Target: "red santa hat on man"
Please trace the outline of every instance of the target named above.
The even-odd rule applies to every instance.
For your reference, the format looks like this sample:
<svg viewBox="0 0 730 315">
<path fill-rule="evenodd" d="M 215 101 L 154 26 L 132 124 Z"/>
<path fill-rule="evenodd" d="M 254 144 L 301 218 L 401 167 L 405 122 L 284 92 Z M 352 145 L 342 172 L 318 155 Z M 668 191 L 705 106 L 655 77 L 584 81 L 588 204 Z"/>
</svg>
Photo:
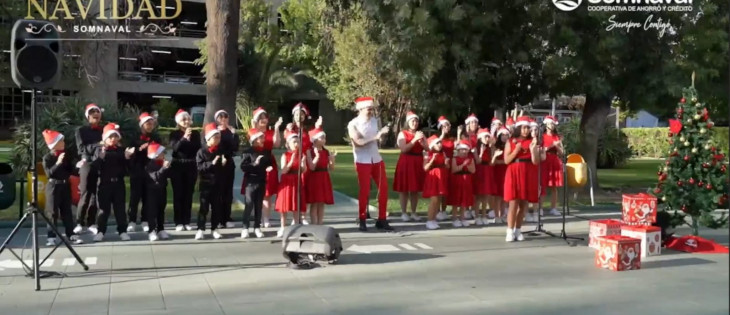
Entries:
<svg viewBox="0 0 730 315">
<path fill-rule="evenodd" d="M 117 135 L 121 140 L 121 135 L 119 131 L 120 126 L 114 123 L 108 123 L 103 129 L 102 140 L 105 140 L 113 135 Z"/>
<path fill-rule="evenodd" d="M 316 128 L 309 131 L 309 136 L 312 141 L 319 140 L 317 139 L 324 138 L 326 135 L 322 128 Z"/>
<path fill-rule="evenodd" d="M 216 124 L 214 123 L 210 123 L 206 125 L 205 124 L 204 132 L 204 136 L 206 141 L 208 140 L 217 134 L 220 134 L 220 131 L 218 129 Z"/>
<path fill-rule="evenodd" d="M 446 117 L 444 116 L 440 116 L 438 119 L 438 121 L 437 128 L 441 128 L 443 125 L 450 124 L 450 123 Z"/>
<path fill-rule="evenodd" d="M 523 116 L 519 117 L 514 125 L 515 127 L 528 126 L 530 125 L 530 118 L 527 116 Z"/>
<path fill-rule="evenodd" d="M 95 110 L 100 111 L 98 112 L 103 112 L 103 111 L 100 107 L 93 103 L 89 104 L 85 107 L 85 117 L 88 119 L 90 115 L 90 111 Z"/>
<path fill-rule="evenodd" d="M 472 114 L 469 115 L 465 121 L 465 124 L 468 124 L 473 121 L 477 122 L 479 121 L 476 115 L 472 113 Z"/>
<path fill-rule="evenodd" d="M 53 149 L 60 141 L 64 139 L 64 135 L 59 132 L 53 130 L 47 129 L 42 132 L 45 141 L 49 149 L 50 150 L 54 150 Z"/>
<path fill-rule="evenodd" d="M 371 108 L 374 106 L 374 99 L 371 97 L 360 97 L 355 100 L 356 108 L 356 110 L 360 110 L 364 109 Z"/>
<path fill-rule="evenodd" d="M 442 141 L 440 137 L 435 135 L 433 135 L 429 137 L 427 141 L 428 145 L 428 148 L 431 150 L 439 143 Z"/>
<path fill-rule="evenodd" d="M 544 117 L 543 122 L 545 124 L 553 124 L 558 125 L 559 123 L 557 119 L 553 116 L 549 115 Z"/>
<path fill-rule="evenodd" d="M 406 116 L 406 123 L 408 123 L 411 119 L 415 119 L 418 120 L 419 118 L 414 112 L 410 111 L 409 110 Z"/>
<path fill-rule="evenodd" d="M 174 118 L 176 123 L 179 124 L 181 123 L 183 119 L 188 118 L 190 118 L 190 114 L 186 111 L 182 109 L 179 109 L 175 115 L 175 117 Z"/>
<path fill-rule="evenodd" d="M 156 119 L 148 113 L 146 112 L 144 112 L 140 114 L 139 119 L 139 126 L 141 127 L 148 121 Z"/>
<path fill-rule="evenodd" d="M 156 159 L 159 155 L 163 153 L 165 149 L 165 147 L 156 142 L 152 142 L 148 145 L 147 150 L 147 157 L 152 160 Z"/>
<path fill-rule="evenodd" d="M 460 140 L 456 146 L 457 151 L 458 150 L 461 149 L 471 150 L 471 145 L 469 141 L 465 140 Z"/>
<path fill-rule="evenodd" d="M 253 129 L 249 129 L 248 134 L 249 138 L 249 142 L 252 143 L 257 139 L 263 137 L 264 135 L 264 133 L 259 130 L 255 128 L 251 128 Z"/>
<path fill-rule="evenodd" d="M 253 114 L 252 120 L 255 122 L 257 122 L 260 118 L 262 115 L 266 115 L 267 114 L 266 110 L 261 107 L 259 107 L 255 109 L 252 114 Z"/>
</svg>

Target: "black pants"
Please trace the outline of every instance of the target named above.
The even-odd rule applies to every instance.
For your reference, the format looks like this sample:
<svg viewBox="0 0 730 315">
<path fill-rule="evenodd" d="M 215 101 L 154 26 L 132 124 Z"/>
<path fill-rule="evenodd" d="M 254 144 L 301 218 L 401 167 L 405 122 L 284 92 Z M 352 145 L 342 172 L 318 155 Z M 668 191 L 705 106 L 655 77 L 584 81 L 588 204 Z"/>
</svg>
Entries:
<svg viewBox="0 0 730 315">
<path fill-rule="evenodd" d="M 113 182 L 101 180 L 99 186 L 99 214 L 97 218 L 97 224 L 100 233 L 106 234 L 108 219 L 110 212 L 113 210 L 117 226 L 117 233 L 126 233 L 128 223 L 127 222 L 124 210 L 125 208 L 126 190 L 123 179 L 120 178 Z"/>
<path fill-rule="evenodd" d="M 225 168 L 225 170 L 222 182 L 221 200 L 222 218 L 220 223 L 224 224 L 230 221 L 233 221 L 232 216 L 233 189 L 233 185 L 235 176 L 235 164 L 232 158 L 227 158 L 227 162 Z"/>
<path fill-rule="evenodd" d="M 260 228 L 261 222 L 263 199 L 264 199 L 266 184 L 264 183 L 247 183 L 245 187 L 245 205 L 243 217 L 243 228 L 245 229 L 249 228 L 251 211 L 254 210 L 254 228 Z"/>
<path fill-rule="evenodd" d="M 150 232 L 154 231 L 159 232 L 164 230 L 165 216 L 165 210 L 167 203 L 167 199 L 166 186 L 153 188 L 148 186 L 149 189 L 146 194 L 147 216 L 145 220 L 149 223 Z"/>
<path fill-rule="evenodd" d="M 197 172 L 195 162 L 187 163 L 173 162 L 171 172 L 171 180 L 173 192 L 174 222 L 175 225 L 189 225 L 191 221 L 192 206 L 195 183 L 197 179 Z"/>
<path fill-rule="evenodd" d="M 98 207 L 97 196 L 98 174 L 98 169 L 91 167 L 90 162 L 87 161 L 86 164 L 79 169 L 79 177 L 80 181 L 79 183 L 80 199 L 77 208 L 77 224 L 87 227 L 95 223 Z"/>
<path fill-rule="evenodd" d="M 136 223 L 139 205 L 141 204 L 141 215 L 140 217 L 143 222 L 147 220 L 146 209 L 146 194 L 147 194 L 145 174 L 141 174 L 137 171 L 130 176 L 130 199 L 129 204 L 128 213 L 129 222 Z"/>
<path fill-rule="evenodd" d="M 54 183 L 50 182 L 46 184 L 45 203 L 45 210 L 55 227 L 59 216 L 64 224 L 66 237 L 70 237 L 73 235 L 74 223 L 71 207 L 71 191 L 69 183 Z M 54 238 L 57 236 L 49 226 L 47 229 L 47 234 L 48 238 Z"/>
<path fill-rule="evenodd" d="M 198 230 L 202 230 L 205 231 L 205 226 L 208 212 L 211 211 L 211 230 L 216 230 L 222 219 L 222 214 L 221 204 L 222 198 L 220 190 L 220 186 L 216 187 L 212 185 L 200 184 L 200 207 L 198 215 Z"/>
</svg>

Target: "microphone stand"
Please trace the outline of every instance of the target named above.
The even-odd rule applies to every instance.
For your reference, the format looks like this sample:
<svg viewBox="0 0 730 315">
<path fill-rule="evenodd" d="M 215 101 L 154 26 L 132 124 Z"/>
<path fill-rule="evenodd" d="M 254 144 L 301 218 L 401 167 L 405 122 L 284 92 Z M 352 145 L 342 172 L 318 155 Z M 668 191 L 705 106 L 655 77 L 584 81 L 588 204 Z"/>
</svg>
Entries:
<svg viewBox="0 0 730 315">
<path fill-rule="evenodd" d="M 302 136 L 303 130 L 303 124 L 299 121 L 298 132 L 298 136 L 299 140 L 297 161 L 296 162 L 300 164 L 297 171 L 297 200 L 296 204 L 298 221 L 298 225 L 302 225 L 301 203 L 301 199 L 302 169 L 301 161 L 304 156 L 303 147 L 303 140 Z"/>
</svg>

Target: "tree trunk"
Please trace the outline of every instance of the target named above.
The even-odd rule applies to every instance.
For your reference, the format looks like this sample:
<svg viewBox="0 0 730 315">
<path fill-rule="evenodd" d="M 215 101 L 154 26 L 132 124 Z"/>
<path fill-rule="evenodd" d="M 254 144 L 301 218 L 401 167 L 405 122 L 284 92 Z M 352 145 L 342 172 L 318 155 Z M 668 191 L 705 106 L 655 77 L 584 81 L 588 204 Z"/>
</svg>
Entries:
<svg viewBox="0 0 730 315">
<path fill-rule="evenodd" d="M 595 97 L 587 94 L 580 126 L 580 140 L 579 151 L 586 161 L 590 170 L 594 190 L 600 187 L 598 182 L 597 173 L 598 142 L 601 136 L 605 126 L 606 118 L 610 111 L 610 97 Z"/>
<path fill-rule="evenodd" d="M 691 219 L 692 235 L 697 236 L 699 235 L 699 216 L 692 216 Z"/>
<path fill-rule="evenodd" d="M 207 16 L 207 35 L 206 39 L 208 58 L 207 63 L 208 71 L 206 75 L 207 85 L 207 101 L 204 122 L 208 123 L 214 121 L 214 113 L 221 109 L 227 111 L 231 117 L 230 123 L 236 125 L 235 114 L 235 106 L 237 86 L 237 55 L 239 27 L 240 0 L 206 0 Z"/>
</svg>

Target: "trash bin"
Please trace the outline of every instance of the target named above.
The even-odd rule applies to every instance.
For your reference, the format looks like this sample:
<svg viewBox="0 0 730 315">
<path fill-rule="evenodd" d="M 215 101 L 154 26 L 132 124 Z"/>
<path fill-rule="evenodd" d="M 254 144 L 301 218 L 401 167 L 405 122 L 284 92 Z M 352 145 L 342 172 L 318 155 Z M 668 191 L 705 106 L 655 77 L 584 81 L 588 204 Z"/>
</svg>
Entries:
<svg viewBox="0 0 730 315">
<path fill-rule="evenodd" d="M 0 210 L 6 209 L 13 205 L 16 197 L 16 183 L 12 168 L 9 164 L 5 163 L 0 163 Z"/>
<path fill-rule="evenodd" d="M 588 171 L 587 164 L 581 155 L 577 154 L 571 154 L 567 156 L 566 163 L 568 181 L 568 185 L 575 188 L 582 187 L 585 185 L 588 179 Z"/>
<path fill-rule="evenodd" d="M 42 163 L 38 163 L 36 167 L 37 167 L 38 177 L 38 195 L 37 206 L 39 210 L 45 210 L 45 186 L 47 182 L 47 176 L 43 168 Z M 33 181 L 32 172 L 28 172 L 27 175 L 27 195 L 26 195 L 28 202 L 32 201 L 33 195 L 33 190 L 32 192 L 33 185 Z"/>
</svg>

